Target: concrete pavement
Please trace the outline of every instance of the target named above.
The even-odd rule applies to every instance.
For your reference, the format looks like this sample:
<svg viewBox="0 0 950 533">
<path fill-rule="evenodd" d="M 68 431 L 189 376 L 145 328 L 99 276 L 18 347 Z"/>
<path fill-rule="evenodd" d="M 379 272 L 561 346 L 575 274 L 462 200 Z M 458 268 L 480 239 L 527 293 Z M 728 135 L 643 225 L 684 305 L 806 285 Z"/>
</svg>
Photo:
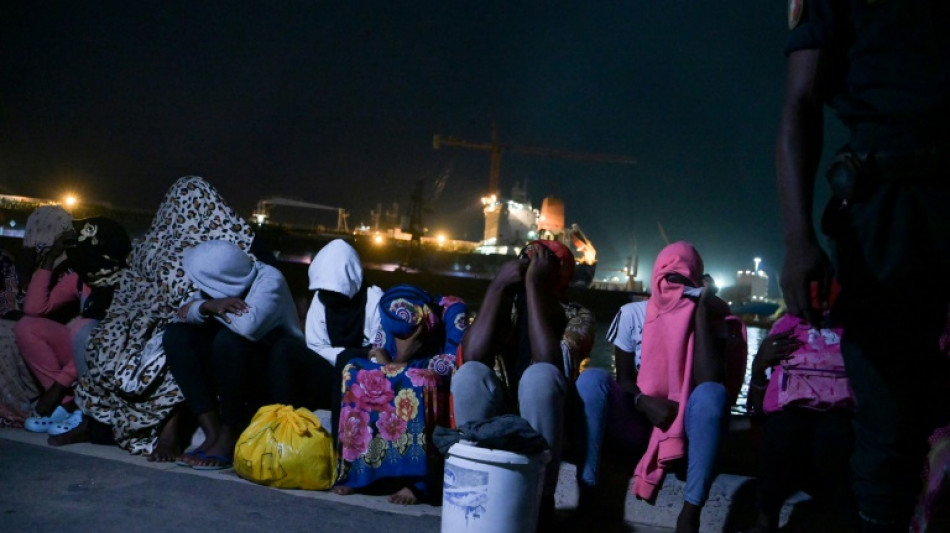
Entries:
<svg viewBox="0 0 950 533">
<path fill-rule="evenodd" d="M 241 480 L 232 470 L 203 472 L 167 463 L 152 463 L 114 447 L 80 444 L 55 449 L 45 444 L 46 436 L 17 429 L 0 429 L 0 531 L 18 532 L 95 531 L 225 531 L 231 533 L 274 530 L 285 531 L 405 532 L 420 533 L 440 531 L 440 508 L 427 505 L 401 506 L 388 503 L 385 498 L 365 495 L 338 496 L 329 492 L 276 490 Z M 703 531 L 736 531 L 747 527 L 754 493 L 748 477 L 719 475 L 703 514 Z M 682 482 L 669 475 L 654 507 L 627 496 L 625 504 L 629 532 L 654 533 L 670 531 L 682 502 Z M 573 465 L 563 464 L 556 502 L 561 515 L 567 515 L 576 504 L 577 496 Z M 782 520 L 786 522 L 793 505 L 787 505 Z M 797 497 L 791 503 L 801 502 L 804 497 Z"/>
</svg>

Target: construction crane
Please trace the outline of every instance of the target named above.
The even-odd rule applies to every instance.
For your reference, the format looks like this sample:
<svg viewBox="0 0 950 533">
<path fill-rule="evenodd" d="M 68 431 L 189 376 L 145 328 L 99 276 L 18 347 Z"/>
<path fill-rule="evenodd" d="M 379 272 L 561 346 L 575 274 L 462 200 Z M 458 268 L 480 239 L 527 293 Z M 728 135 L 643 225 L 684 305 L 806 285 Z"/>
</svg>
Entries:
<svg viewBox="0 0 950 533">
<path fill-rule="evenodd" d="M 264 224 L 270 215 L 270 211 L 273 206 L 283 206 L 307 209 L 337 211 L 337 232 L 349 232 L 347 220 L 348 222 L 349 212 L 344 208 L 311 203 L 280 197 L 272 197 L 267 199 L 263 199 L 258 202 L 253 216 L 259 225 Z"/>
<path fill-rule="evenodd" d="M 491 160 L 488 195 L 499 197 L 500 165 L 502 152 L 508 152 L 541 157 L 601 162 L 608 163 L 635 164 L 636 160 L 630 157 L 619 155 L 575 152 L 538 147 L 513 145 L 500 142 L 496 125 L 492 122 L 491 142 L 474 142 L 452 137 L 445 137 L 435 134 L 433 138 L 433 148 L 437 150 L 444 146 L 482 150 L 490 152 Z"/>
</svg>

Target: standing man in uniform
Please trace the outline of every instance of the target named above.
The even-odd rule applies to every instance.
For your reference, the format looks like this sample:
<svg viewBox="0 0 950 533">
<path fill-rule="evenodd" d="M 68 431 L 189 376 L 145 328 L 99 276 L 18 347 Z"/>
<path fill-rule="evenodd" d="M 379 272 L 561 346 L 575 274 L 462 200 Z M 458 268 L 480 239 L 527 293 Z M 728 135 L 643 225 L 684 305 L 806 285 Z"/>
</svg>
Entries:
<svg viewBox="0 0 950 533">
<path fill-rule="evenodd" d="M 822 149 L 823 105 L 829 104 L 851 133 L 850 143 L 841 149 L 827 173 L 833 196 L 823 215 L 822 229 L 833 242 L 834 268 L 843 287 L 839 302 L 844 311 L 843 354 L 858 403 L 854 424 L 857 439 L 852 464 L 861 531 L 906 531 L 918 488 L 929 432 L 949 418 L 950 363 L 938 353 L 938 340 L 948 312 L 950 260 L 950 2 L 943 0 L 790 0 L 787 87 L 777 144 L 777 171 L 782 209 L 786 255 L 781 282 L 789 312 L 817 322 L 827 295 L 833 265 L 819 244 L 812 219 L 814 184 Z"/>
</svg>

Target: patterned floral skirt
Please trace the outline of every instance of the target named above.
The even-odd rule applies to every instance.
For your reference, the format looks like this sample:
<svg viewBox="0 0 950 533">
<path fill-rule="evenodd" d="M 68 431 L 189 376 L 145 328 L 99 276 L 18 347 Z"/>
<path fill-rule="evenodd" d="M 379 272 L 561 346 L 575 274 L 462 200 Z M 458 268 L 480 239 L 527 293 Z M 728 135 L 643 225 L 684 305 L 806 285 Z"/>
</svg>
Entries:
<svg viewBox="0 0 950 533">
<path fill-rule="evenodd" d="M 373 363 L 367 359 L 354 359 L 344 369 L 338 445 L 338 484 L 358 489 L 373 488 L 388 491 L 389 487 L 408 486 L 427 496 L 432 496 L 433 483 L 441 483 L 441 468 L 443 459 L 431 441 L 431 435 L 436 425 L 448 426 L 450 377 L 455 369 L 455 355 L 441 355 L 431 358 L 412 361 L 407 365 Z"/>
</svg>

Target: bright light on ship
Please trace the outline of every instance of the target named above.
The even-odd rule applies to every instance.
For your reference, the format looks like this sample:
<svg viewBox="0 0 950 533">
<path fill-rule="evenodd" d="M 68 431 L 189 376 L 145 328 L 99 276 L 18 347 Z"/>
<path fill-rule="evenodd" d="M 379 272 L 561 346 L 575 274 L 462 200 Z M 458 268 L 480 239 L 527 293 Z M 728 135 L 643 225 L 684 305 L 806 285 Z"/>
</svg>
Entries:
<svg viewBox="0 0 950 533">
<path fill-rule="evenodd" d="M 64 197 L 63 202 L 66 207 L 74 207 L 78 202 L 78 201 L 77 197 L 71 194 L 68 194 Z"/>
<path fill-rule="evenodd" d="M 373 239 L 374 243 L 378 245 L 383 244 L 384 241 L 383 236 L 377 233 L 374 237 Z"/>
<path fill-rule="evenodd" d="M 436 238 L 437 241 L 440 246 L 444 245 L 447 239 L 446 235 L 443 233 L 439 233 Z"/>
</svg>

